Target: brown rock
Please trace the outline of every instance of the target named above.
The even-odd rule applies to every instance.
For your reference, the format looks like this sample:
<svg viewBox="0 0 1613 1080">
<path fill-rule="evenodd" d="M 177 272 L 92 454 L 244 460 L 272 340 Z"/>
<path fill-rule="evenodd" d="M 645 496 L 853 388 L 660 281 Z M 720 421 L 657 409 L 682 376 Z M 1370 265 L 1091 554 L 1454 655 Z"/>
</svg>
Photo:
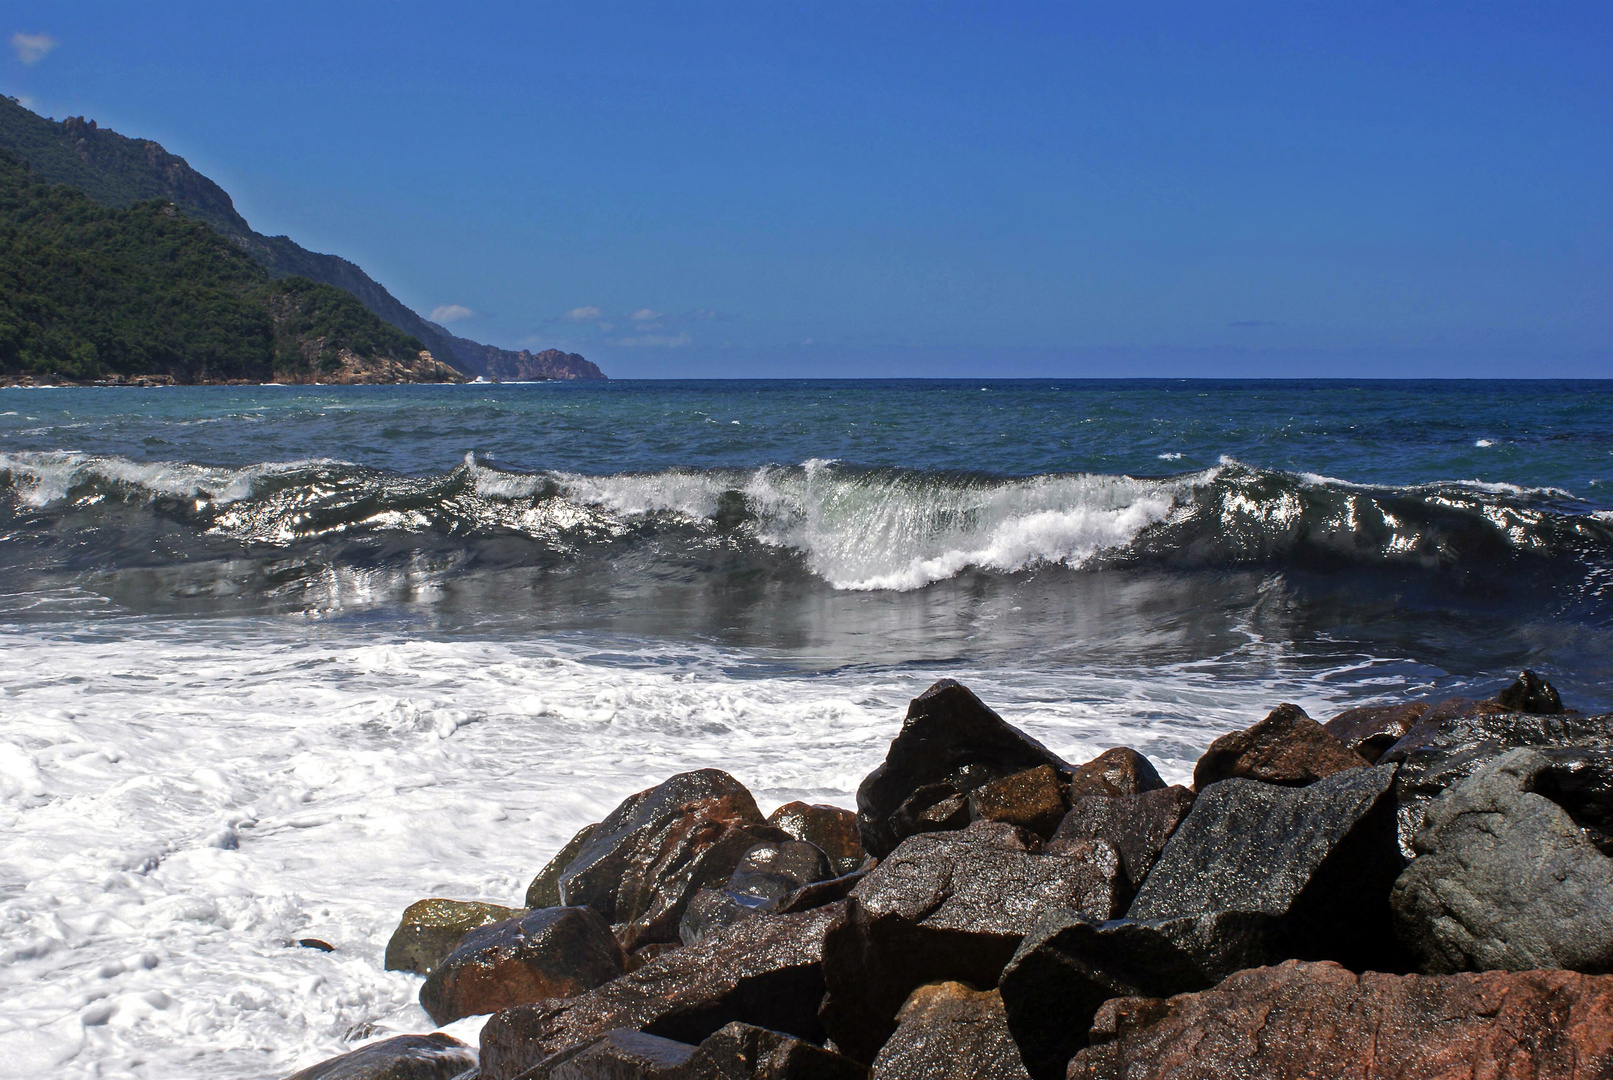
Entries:
<svg viewBox="0 0 1613 1080">
<path fill-rule="evenodd" d="M 1315 722 L 1300 707 L 1285 703 L 1248 729 L 1223 736 L 1212 743 L 1195 768 L 1194 785 L 1199 792 L 1217 781 L 1238 777 L 1287 786 L 1304 786 L 1343 770 L 1368 766 L 1368 762 Z"/>
<path fill-rule="evenodd" d="M 1006 1021 L 1001 999 L 996 991 L 977 991 L 956 981 L 924 985 L 913 992 L 899 1012 L 896 1030 L 879 1052 L 872 1066 L 871 1080 L 1029 1080 Z"/>
<path fill-rule="evenodd" d="M 626 1029 L 615 1029 L 596 1042 L 558 1052 L 522 1074 L 519 1080 L 866 1080 L 867 1070 L 850 1059 L 784 1033 L 737 1022 L 726 1025 L 696 1046 Z"/>
<path fill-rule="evenodd" d="M 1091 1046 L 1073 1056 L 1066 1075 L 1073 1080 L 1218 1080 L 1228 1077 L 1292 1080 L 1467 1080 L 1513 1078 L 1533 1080 L 1600 1080 L 1613 1075 L 1613 977 L 1558 972 L 1482 973 L 1439 976 L 1355 974 L 1332 963 L 1292 962 L 1237 972 L 1211 990 L 1164 999 L 1116 998 L 1100 1008 L 1091 1032 Z"/>
<path fill-rule="evenodd" d="M 710 769 L 676 775 L 657 787 L 631 796 L 593 830 L 577 855 L 560 874 L 559 891 L 566 904 L 590 906 L 619 930 L 625 948 L 631 950 L 650 942 L 678 940 L 678 925 L 690 901 L 703 888 L 724 886 L 748 849 L 767 840 L 789 841 L 789 835 L 765 823 L 750 793 L 727 773 Z"/>
<path fill-rule="evenodd" d="M 1533 671 L 1525 669 L 1514 683 L 1497 694 L 1495 701 L 1505 708 L 1529 714 L 1544 715 L 1562 714 L 1565 710 L 1557 690 Z"/>
<path fill-rule="evenodd" d="M 1122 797 L 1086 796 L 1077 799 L 1060 823 L 1045 849 L 1048 854 L 1067 853 L 1078 841 L 1105 840 L 1119 852 L 1125 880 L 1127 902 L 1141 884 L 1176 829 L 1192 808 L 1195 796 L 1191 790 L 1179 785 Z"/>
<path fill-rule="evenodd" d="M 592 824 L 580 829 L 539 872 L 529 885 L 525 899 L 526 909 L 533 910 L 546 907 L 563 906 L 559 888 L 560 876 L 580 852 L 597 826 Z"/>
<path fill-rule="evenodd" d="M 520 916 L 524 911 L 490 904 L 434 898 L 418 901 L 406 909 L 386 948 L 384 962 L 385 970 L 412 971 L 423 975 L 428 974 L 455 949 L 471 930 Z"/>
<path fill-rule="evenodd" d="M 560 1060 L 546 1060 L 540 1068 L 529 1071 L 522 1080 L 607 1080 L 675 1080 L 685 1075 L 684 1067 L 697 1048 L 689 1044 L 625 1029 L 608 1032 L 605 1037 L 573 1054 L 556 1055 Z"/>
<path fill-rule="evenodd" d="M 1121 875 L 1119 855 L 1106 842 L 1090 842 L 1083 856 L 1033 854 L 1022 849 L 1012 826 L 979 821 L 963 832 L 926 834 L 909 838 L 853 890 L 842 918 L 829 932 L 824 944 L 824 977 L 828 992 L 821 1010 L 825 1027 L 843 1054 L 870 1062 L 895 1026 L 896 1014 L 913 990 L 928 982 L 957 981 L 991 987 L 1040 912 L 1052 906 L 1073 909 L 1100 923 L 1118 911 L 1116 884 Z"/>
<path fill-rule="evenodd" d="M 1145 756 L 1129 748 L 1123 747 L 1109 750 L 1076 769 L 1068 782 L 1068 792 L 1071 800 L 1090 795 L 1114 797 L 1133 795 L 1166 787 L 1163 781 Z"/>
<path fill-rule="evenodd" d="M 492 1013 L 511 1006 L 551 998 L 563 998 L 589 990 L 623 974 L 625 958 L 610 929 L 596 913 L 584 907 L 546 908 L 469 932 L 461 943 L 428 977 L 420 992 L 420 1004 L 439 1026 L 469 1015 Z"/>
<path fill-rule="evenodd" d="M 1430 708 L 1427 702 L 1411 702 L 1395 705 L 1367 706 L 1349 709 L 1339 714 L 1322 726 L 1323 728 L 1369 762 L 1376 762 L 1381 755 L 1411 730 Z"/>
<path fill-rule="evenodd" d="M 781 805 L 766 821 L 793 837 L 817 845 L 829 858 L 838 876 L 859 869 L 866 857 L 857 829 L 856 814 L 852 811 L 832 806 L 806 803 L 797 801 Z"/>
<path fill-rule="evenodd" d="M 1061 821 L 1067 808 L 1059 775 L 1050 766 L 1044 765 L 989 782 L 975 789 L 969 796 L 970 816 L 976 820 L 999 821 L 1022 827 L 1043 837 L 1049 836 Z"/>
<path fill-rule="evenodd" d="M 597 1040 L 614 1028 L 626 1028 L 696 1044 L 735 1020 L 821 1042 L 823 1031 L 816 1013 L 825 991 L 821 965 L 824 936 L 829 926 L 844 915 L 844 903 L 799 914 L 757 916 L 653 960 L 633 972 L 581 995 L 514 1007 L 492 1016 L 481 1034 L 481 1080 L 510 1080 L 552 1054 Z"/>
<path fill-rule="evenodd" d="M 477 1065 L 477 1052 L 459 1040 L 440 1032 L 427 1035 L 405 1035 L 373 1043 L 358 1050 L 329 1059 L 293 1074 L 285 1080 L 455 1080 Z"/>
</svg>

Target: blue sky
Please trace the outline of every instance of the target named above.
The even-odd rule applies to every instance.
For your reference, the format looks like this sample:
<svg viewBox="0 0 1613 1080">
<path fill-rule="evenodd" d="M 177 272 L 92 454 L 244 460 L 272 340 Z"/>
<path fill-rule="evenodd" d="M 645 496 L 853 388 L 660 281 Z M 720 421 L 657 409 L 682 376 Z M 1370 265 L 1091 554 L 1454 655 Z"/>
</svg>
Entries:
<svg viewBox="0 0 1613 1080">
<path fill-rule="evenodd" d="M 225 186 L 253 227 L 351 258 L 423 314 L 440 309 L 458 333 L 502 345 L 579 350 L 615 376 L 1076 375 L 1613 375 L 1613 6 L 1602 4 L 770 4 L 145 4 L 7 3 L 3 89 L 53 117 L 85 114 L 125 134 L 155 138 Z"/>
</svg>

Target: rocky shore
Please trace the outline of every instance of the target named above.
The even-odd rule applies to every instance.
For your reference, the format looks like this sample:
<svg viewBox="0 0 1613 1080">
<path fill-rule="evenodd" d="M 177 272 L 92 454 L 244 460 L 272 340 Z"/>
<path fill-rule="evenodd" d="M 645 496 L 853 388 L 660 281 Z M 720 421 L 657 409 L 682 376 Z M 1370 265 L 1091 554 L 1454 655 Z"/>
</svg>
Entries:
<svg viewBox="0 0 1613 1080">
<path fill-rule="evenodd" d="M 422 974 L 421 1004 L 438 1024 L 490 1012 L 477 1049 L 439 1033 L 392 1038 L 297 1072 L 291 1080 L 781 1080 L 785 1078 L 1352 1078 L 1613 1078 L 1613 718 L 1566 711 L 1552 687 L 1527 671 L 1493 699 L 1414 702 L 1349 710 L 1323 724 L 1285 703 L 1249 728 L 1219 738 L 1198 762 L 1192 788 L 1166 785 L 1143 755 L 1121 747 L 1074 766 L 1002 720 L 964 686 L 946 679 L 915 698 L 884 762 L 859 786 L 857 812 L 793 802 L 764 817 L 744 786 L 718 769 L 683 773 L 632 797 L 574 838 L 535 876 L 520 908 L 434 898 L 410 906 L 386 949 L 386 967 Z"/>
</svg>

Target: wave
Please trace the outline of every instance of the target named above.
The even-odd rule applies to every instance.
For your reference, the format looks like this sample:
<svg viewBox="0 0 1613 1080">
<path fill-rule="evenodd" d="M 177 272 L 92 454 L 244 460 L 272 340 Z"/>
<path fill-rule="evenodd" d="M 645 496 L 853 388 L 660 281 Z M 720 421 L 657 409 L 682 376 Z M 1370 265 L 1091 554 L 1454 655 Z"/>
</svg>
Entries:
<svg viewBox="0 0 1613 1080">
<path fill-rule="evenodd" d="M 84 532 L 159 522 L 171 547 L 184 540 L 269 553 L 308 544 L 396 542 L 438 551 L 512 540 L 525 543 L 511 559 L 563 560 L 587 553 L 647 559 L 735 557 L 792 560 L 837 590 L 913 590 L 967 573 L 1015 574 L 1046 569 L 1138 565 L 1182 569 L 1267 567 L 1321 570 L 1363 566 L 1472 575 L 1503 572 L 1521 558 L 1576 565 L 1570 577 L 1599 587 L 1613 562 L 1613 520 L 1564 491 L 1466 480 L 1393 488 L 1256 468 L 1227 458 L 1209 470 L 1163 477 L 1060 473 L 1027 477 L 861 468 L 818 459 L 791 466 L 606 475 L 507 472 L 471 457 L 452 470 L 410 477 L 335 460 L 313 459 L 230 468 L 72 453 L 0 453 L 0 505 L 10 534 L 43 543 Z"/>
</svg>

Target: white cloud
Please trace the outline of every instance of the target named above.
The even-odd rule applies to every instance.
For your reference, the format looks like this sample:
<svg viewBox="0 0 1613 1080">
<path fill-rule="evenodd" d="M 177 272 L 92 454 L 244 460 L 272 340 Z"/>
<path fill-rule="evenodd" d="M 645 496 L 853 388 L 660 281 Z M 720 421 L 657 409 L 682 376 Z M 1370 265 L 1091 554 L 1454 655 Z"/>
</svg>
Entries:
<svg viewBox="0 0 1613 1080">
<path fill-rule="evenodd" d="M 573 309 L 564 316 L 571 321 L 584 322 L 595 320 L 602 315 L 601 309 L 596 306 L 589 305 Z"/>
<path fill-rule="evenodd" d="M 611 340 L 607 344 L 622 347 L 648 347 L 677 348 L 692 345 L 692 338 L 685 332 L 676 335 L 648 334 Z"/>
<path fill-rule="evenodd" d="M 430 320 L 442 324 L 446 324 L 470 318 L 477 314 L 471 309 L 461 304 L 446 304 L 435 307 L 430 314 Z"/>
<path fill-rule="evenodd" d="M 634 312 L 629 317 L 636 322 L 643 322 L 653 320 L 660 317 L 660 313 L 648 308 L 644 308 Z"/>
<path fill-rule="evenodd" d="M 19 60 L 26 66 L 30 66 L 42 59 L 57 46 L 58 42 L 47 33 L 29 34 L 18 31 L 11 36 L 11 45 Z"/>
</svg>

